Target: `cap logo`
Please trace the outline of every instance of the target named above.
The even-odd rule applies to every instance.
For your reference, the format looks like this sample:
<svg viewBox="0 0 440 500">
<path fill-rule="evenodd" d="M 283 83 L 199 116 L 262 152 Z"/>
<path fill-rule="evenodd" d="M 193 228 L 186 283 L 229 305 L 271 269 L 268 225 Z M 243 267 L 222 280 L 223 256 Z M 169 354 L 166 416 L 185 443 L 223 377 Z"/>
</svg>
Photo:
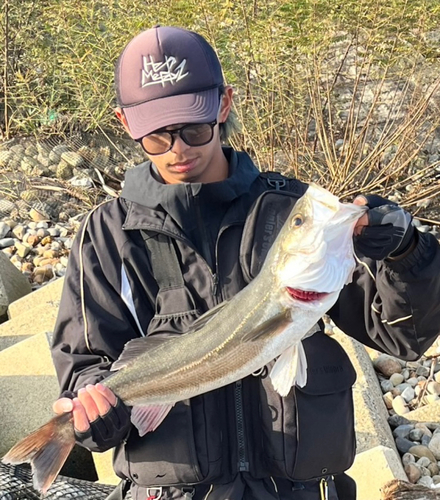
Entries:
<svg viewBox="0 0 440 500">
<path fill-rule="evenodd" d="M 172 85 L 186 77 L 190 73 L 185 71 L 186 59 L 183 59 L 179 64 L 175 56 L 165 56 L 164 60 L 160 62 L 155 62 L 153 56 L 149 55 L 149 56 L 143 56 L 142 82 L 141 83 L 142 88 L 153 85 L 162 85 L 163 88 L 168 82 Z"/>
</svg>

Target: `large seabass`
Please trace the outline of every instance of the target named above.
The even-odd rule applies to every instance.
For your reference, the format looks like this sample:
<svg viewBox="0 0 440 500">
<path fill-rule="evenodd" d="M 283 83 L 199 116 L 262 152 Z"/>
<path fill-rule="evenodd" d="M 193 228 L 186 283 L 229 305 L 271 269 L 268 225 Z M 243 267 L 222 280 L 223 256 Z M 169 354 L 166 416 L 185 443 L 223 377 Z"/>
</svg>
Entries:
<svg viewBox="0 0 440 500">
<path fill-rule="evenodd" d="M 329 192 L 312 184 L 301 199 L 296 203 L 273 245 L 258 276 L 231 300 L 223 303 L 200 318 L 190 332 L 158 343 L 147 338 L 137 339 L 128 343 L 120 358 L 114 365 L 115 374 L 103 382 L 127 404 L 133 407 L 131 418 L 141 436 L 157 428 L 175 403 L 236 381 L 258 370 L 274 359 L 278 357 L 270 375 L 274 388 L 283 396 L 287 395 L 293 384 L 305 385 L 307 377 L 307 364 L 301 340 L 312 333 L 317 322 L 336 301 L 343 286 L 350 281 L 355 265 L 352 239 L 353 229 L 357 220 L 364 212 L 365 208 L 350 204 L 343 204 Z M 28 462 L 32 464 L 35 488 L 44 493 L 51 485 L 75 443 L 72 414 L 54 417 L 45 425 L 19 442 L 3 457 L 3 462 L 13 464 Z"/>
</svg>

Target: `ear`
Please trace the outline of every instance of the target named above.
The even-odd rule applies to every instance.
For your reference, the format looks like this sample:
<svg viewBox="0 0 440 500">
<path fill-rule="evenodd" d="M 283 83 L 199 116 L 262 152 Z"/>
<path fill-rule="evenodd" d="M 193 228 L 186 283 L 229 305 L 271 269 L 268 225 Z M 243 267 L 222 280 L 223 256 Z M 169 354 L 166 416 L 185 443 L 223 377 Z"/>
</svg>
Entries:
<svg viewBox="0 0 440 500">
<path fill-rule="evenodd" d="M 224 92 L 222 96 L 222 102 L 219 115 L 219 123 L 223 123 L 226 121 L 230 111 L 232 104 L 233 93 L 233 89 L 232 86 L 226 86 Z"/>
<path fill-rule="evenodd" d="M 129 128 L 127 120 L 125 116 L 122 108 L 118 107 L 116 107 L 115 109 L 114 107 L 114 111 L 116 115 L 116 116 L 123 126 L 124 128 L 131 137 L 132 137 L 132 135 Z"/>
</svg>

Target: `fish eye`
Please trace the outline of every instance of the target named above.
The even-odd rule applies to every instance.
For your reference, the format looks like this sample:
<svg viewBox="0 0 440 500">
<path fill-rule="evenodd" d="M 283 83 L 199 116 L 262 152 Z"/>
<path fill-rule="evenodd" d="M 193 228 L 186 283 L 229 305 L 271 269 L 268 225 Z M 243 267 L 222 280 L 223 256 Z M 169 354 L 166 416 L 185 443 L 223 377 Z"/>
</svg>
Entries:
<svg viewBox="0 0 440 500">
<path fill-rule="evenodd" d="M 291 225 L 292 228 L 299 227 L 303 224 L 304 220 L 303 216 L 301 214 L 297 214 L 293 217 Z"/>
</svg>

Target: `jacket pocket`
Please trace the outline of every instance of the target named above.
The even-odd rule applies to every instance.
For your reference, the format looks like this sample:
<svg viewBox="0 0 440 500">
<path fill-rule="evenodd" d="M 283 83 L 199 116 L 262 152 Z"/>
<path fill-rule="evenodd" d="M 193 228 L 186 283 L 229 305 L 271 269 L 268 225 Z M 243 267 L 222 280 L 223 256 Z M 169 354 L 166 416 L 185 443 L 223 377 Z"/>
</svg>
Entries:
<svg viewBox="0 0 440 500">
<path fill-rule="evenodd" d="M 355 450 L 354 415 L 351 388 L 357 376 L 348 357 L 338 342 L 319 332 L 303 341 L 308 363 L 308 381 L 304 388 L 294 387 L 286 397 L 281 397 L 273 389 L 269 377 L 262 377 L 260 381 L 260 436 L 260 458 L 256 457 L 254 471 L 261 476 L 265 469 L 277 477 L 286 477 L 292 480 L 306 480 L 344 471 L 353 463 Z"/>
</svg>

